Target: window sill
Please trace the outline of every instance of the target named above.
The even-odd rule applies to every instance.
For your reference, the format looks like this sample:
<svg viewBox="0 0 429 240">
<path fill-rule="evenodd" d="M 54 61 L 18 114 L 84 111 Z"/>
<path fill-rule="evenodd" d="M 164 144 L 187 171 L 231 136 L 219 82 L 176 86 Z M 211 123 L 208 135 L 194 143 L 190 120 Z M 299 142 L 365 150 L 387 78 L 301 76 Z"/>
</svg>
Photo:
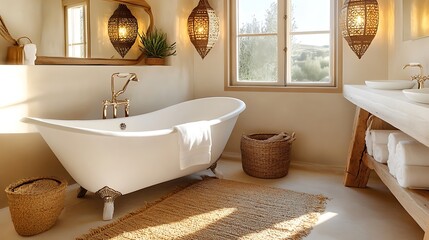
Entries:
<svg viewBox="0 0 429 240">
<path fill-rule="evenodd" d="M 313 93 L 342 93 L 342 86 L 336 87 L 295 87 L 273 86 L 225 86 L 224 90 L 227 91 L 237 91 L 258 92 L 292 92 Z"/>
</svg>

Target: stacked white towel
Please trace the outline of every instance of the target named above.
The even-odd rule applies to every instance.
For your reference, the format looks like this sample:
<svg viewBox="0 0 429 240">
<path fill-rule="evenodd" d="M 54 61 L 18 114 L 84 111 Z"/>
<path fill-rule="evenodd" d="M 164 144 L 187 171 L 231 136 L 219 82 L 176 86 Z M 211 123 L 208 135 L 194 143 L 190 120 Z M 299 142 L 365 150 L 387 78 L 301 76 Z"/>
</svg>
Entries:
<svg viewBox="0 0 429 240">
<path fill-rule="evenodd" d="M 400 186 L 408 188 L 419 189 L 429 189 L 429 148 L 422 144 L 414 140 L 410 141 L 401 141 L 397 144 L 396 149 L 396 177 Z"/>
<path fill-rule="evenodd" d="M 406 134 L 400 131 L 398 131 L 390 134 L 389 133 L 387 147 L 388 145 L 388 152 L 389 152 L 387 164 L 389 169 L 390 174 L 396 177 L 396 169 L 397 163 L 396 150 L 397 144 L 401 141 L 413 141 L 414 139 Z"/>
<path fill-rule="evenodd" d="M 180 156 L 180 166 L 181 170 L 197 165 L 206 164 L 210 163 L 211 159 L 212 138 L 211 133 L 210 123 L 207 121 L 201 121 L 197 122 L 193 122 L 179 125 L 175 126 L 175 128 L 178 132 L 178 139 Z"/>
<path fill-rule="evenodd" d="M 366 132 L 366 140 L 367 152 L 374 157 L 375 160 L 381 163 L 387 163 L 389 153 L 387 145 L 388 143 L 388 138 L 391 133 L 400 132 L 397 130 L 370 130 Z"/>
</svg>

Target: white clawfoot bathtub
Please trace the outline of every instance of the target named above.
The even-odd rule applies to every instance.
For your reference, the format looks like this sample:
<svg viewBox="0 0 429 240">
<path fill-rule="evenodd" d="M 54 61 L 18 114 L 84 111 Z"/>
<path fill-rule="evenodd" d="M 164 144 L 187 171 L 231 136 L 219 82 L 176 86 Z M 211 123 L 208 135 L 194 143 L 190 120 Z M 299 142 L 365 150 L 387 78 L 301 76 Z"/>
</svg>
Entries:
<svg viewBox="0 0 429 240">
<path fill-rule="evenodd" d="M 103 216 L 103 220 L 110 220 L 113 216 L 113 203 L 116 197 L 150 186 L 187 175 L 203 170 L 215 165 L 225 147 L 239 115 L 245 108 L 244 102 L 235 98 L 221 97 L 212 97 L 193 100 L 181 103 L 150 113 L 124 118 L 101 120 L 58 120 L 27 117 L 22 120 L 27 123 L 35 124 L 40 133 L 65 168 L 73 178 L 82 188 L 99 194 L 105 201 Z M 195 122 L 204 122 L 208 124 L 211 140 L 211 152 L 208 163 L 193 165 L 184 169 L 180 164 L 180 134 L 175 126 Z"/>
</svg>

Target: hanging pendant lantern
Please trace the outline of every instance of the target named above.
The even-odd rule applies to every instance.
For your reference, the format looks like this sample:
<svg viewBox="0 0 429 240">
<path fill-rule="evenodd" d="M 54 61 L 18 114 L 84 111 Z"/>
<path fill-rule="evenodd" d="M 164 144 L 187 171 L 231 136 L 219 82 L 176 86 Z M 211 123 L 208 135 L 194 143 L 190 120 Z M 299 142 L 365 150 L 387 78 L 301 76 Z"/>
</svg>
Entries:
<svg viewBox="0 0 429 240">
<path fill-rule="evenodd" d="M 351 49 L 355 52 L 359 59 L 363 56 L 366 51 L 377 33 L 379 17 L 379 9 L 377 0 L 346 0 L 343 7 L 341 12 L 340 23 L 343 36 L 348 43 Z"/>
<path fill-rule="evenodd" d="M 125 4 L 120 4 L 113 14 L 110 18 L 108 24 L 108 33 L 110 40 L 112 44 L 116 50 L 121 56 L 123 59 L 129 50 L 135 42 L 138 32 L 138 25 L 137 20 L 132 14 Z"/>
<path fill-rule="evenodd" d="M 194 8 L 192 12 L 188 18 L 188 33 L 191 41 L 202 58 L 203 60 L 205 57 L 213 47 L 215 43 L 219 37 L 219 19 L 212 7 L 209 5 L 208 0 L 200 0 L 198 6 Z"/>
</svg>

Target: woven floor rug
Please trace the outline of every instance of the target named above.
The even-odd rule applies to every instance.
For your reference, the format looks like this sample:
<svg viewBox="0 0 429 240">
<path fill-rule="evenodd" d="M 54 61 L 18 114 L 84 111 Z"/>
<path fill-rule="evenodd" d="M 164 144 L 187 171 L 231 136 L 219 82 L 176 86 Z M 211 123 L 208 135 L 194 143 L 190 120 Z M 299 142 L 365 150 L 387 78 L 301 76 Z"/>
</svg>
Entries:
<svg viewBox="0 0 429 240">
<path fill-rule="evenodd" d="M 112 223 L 94 230 L 78 239 L 182 239 L 214 239 L 218 240 L 229 239 L 301 239 L 308 234 L 316 222 L 320 214 L 325 209 L 326 197 L 322 196 L 296 192 L 288 190 L 226 180 L 207 178 L 165 198 L 155 203 L 149 204 L 144 208 L 135 212 L 131 213 Z"/>
</svg>

